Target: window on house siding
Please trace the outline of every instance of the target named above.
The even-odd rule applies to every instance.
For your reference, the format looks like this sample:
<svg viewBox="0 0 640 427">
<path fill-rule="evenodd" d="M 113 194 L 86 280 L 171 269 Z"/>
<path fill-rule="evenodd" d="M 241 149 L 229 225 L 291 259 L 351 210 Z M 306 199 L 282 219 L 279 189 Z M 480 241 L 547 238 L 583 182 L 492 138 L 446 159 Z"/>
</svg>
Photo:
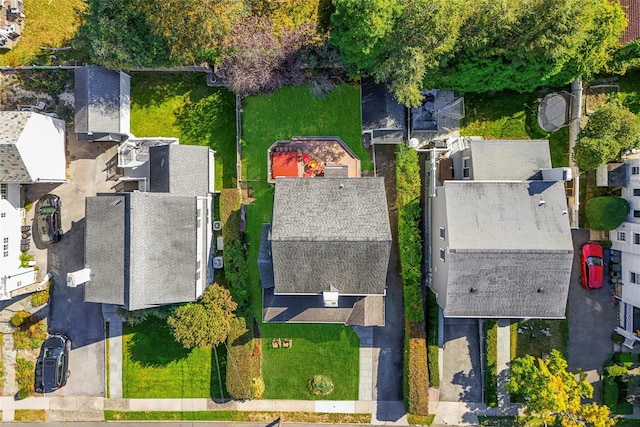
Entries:
<svg viewBox="0 0 640 427">
<path fill-rule="evenodd" d="M 439 231 L 440 238 L 444 240 L 445 238 L 445 228 L 441 227 L 440 228 L 440 233 Z"/>
<path fill-rule="evenodd" d="M 7 199 L 7 196 L 8 188 L 7 184 L 0 184 L 0 199 Z"/>
<path fill-rule="evenodd" d="M 640 284 L 640 273 L 634 272 L 630 272 L 630 282 L 636 284 Z"/>
<path fill-rule="evenodd" d="M 636 175 L 640 174 L 640 167 L 636 166 L 632 166 L 631 169 L 631 171 L 632 175 Z"/>
<path fill-rule="evenodd" d="M 633 196 L 640 196 L 640 188 L 634 188 L 633 191 Z"/>
<path fill-rule="evenodd" d="M 626 241 L 626 232 L 620 231 L 618 231 L 617 234 L 617 240 L 622 242 Z"/>
<path fill-rule="evenodd" d="M 463 165 L 462 167 L 463 175 L 463 179 L 470 179 L 470 157 L 464 157 L 462 160 Z"/>
<path fill-rule="evenodd" d="M 633 213 L 634 217 L 636 218 L 640 218 L 640 210 L 634 210 Z"/>
<path fill-rule="evenodd" d="M 634 233 L 634 244 L 639 245 L 640 245 L 640 233 Z"/>
<path fill-rule="evenodd" d="M 441 247 L 440 252 L 440 259 L 443 261 L 445 261 L 445 249 L 442 249 Z"/>
</svg>

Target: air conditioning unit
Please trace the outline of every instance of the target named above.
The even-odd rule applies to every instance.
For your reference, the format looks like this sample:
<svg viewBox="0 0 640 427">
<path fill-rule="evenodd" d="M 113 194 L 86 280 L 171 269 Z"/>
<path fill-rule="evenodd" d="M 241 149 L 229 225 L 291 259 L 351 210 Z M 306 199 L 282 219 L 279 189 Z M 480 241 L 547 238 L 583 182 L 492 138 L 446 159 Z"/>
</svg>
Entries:
<svg viewBox="0 0 640 427">
<path fill-rule="evenodd" d="M 222 225 L 221 221 L 213 221 L 212 226 L 213 230 L 216 231 L 220 231 L 222 229 Z"/>
<path fill-rule="evenodd" d="M 223 257 L 219 256 L 213 258 L 213 265 L 214 269 L 222 269 L 224 265 L 223 261 Z"/>
</svg>

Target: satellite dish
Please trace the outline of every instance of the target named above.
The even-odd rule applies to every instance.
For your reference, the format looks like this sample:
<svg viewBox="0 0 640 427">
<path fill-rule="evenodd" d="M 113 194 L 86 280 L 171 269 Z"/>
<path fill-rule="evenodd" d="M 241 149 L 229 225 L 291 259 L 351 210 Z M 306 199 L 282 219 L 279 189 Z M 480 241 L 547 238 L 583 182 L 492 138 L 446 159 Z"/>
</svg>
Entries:
<svg viewBox="0 0 640 427">
<path fill-rule="evenodd" d="M 411 138 L 408 143 L 409 146 L 414 149 L 417 149 L 419 145 L 419 140 L 416 138 Z"/>
</svg>

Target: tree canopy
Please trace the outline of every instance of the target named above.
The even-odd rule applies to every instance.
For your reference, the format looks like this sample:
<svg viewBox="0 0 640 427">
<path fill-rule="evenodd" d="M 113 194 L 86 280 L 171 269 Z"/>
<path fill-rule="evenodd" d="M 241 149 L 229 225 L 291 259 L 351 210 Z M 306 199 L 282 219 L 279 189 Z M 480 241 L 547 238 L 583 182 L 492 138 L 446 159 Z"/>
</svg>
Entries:
<svg viewBox="0 0 640 427">
<path fill-rule="evenodd" d="M 474 2 L 434 0 L 378 0 L 367 2 L 352 0 L 334 0 L 336 12 L 332 16 L 331 40 L 352 70 L 374 77 L 377 81 L 386 83 L 399 102 L 412 106 L 419 102 L 419 91 L 427 86 L 469 92 L 482 92 L 508 89 L 524 92 L 543 85 L 564 85 L 579 76 L 597 73 L 604 67 L 619 44 L 618 38 L 626 26 L 626 18 L 619 4 L 605 0 L 535 0 L 524 2 L 517 0 L 482 0 Z"/>
<path fill-rule="evenodd" d="M 225 341 L 231 330 L 235 316 L 234 312 L 237 307 L 228 290 L 216 284 L 211 284 L 196 302 L 188 303 L 177 308 L 173 314 L 167 319 L 167 323 L 171 326 L 175 339 L 186 348 L 211 348 Z"/>
<path fill-rule="evenodd" d="M 610 102 L 599 107 L 594 113 L 590 115 L 586 125 L 579 135 L 579 140 L 574 148 L 575 161 L 581 170 L 593 170 L 609 161 L 615 160 L 623 150 L 640 147 L 640 118 L 634 114 L 627 108 L 615 102 Z"/>
<path fill-rule="evenodd" d="M 567 363 L 558 350 L 552 350 L 551 355 L 543 360 L 529 355 L 512 360 L 509 380 L 506 385 L 507 391 L 513 394 L 519 394 L 525 398 L 525 414 L 530 415 L 539 415 L 546 425 L 559 419 L 564 427 L 611 427 L 614 423 L 613 419 L 609 417 L 610 413 L 609 408 L 605 406 L 600 406 L 595 403 L 585 404 L 580 403 L 582 398 L 591 398 L 593 394 L 593 387 L 586 381 L 584 372 L 577 375 L 567 370 Z"/>
</svg>

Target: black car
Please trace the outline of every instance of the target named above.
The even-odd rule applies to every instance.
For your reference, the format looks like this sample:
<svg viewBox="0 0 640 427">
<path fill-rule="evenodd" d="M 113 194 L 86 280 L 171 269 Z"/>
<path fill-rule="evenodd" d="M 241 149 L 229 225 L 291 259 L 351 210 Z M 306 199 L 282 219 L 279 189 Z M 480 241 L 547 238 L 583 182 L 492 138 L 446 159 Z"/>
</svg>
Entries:
<svg viewBox="0 0 640 427">
<path fill-rule="evenodd" d="M 62 235 L 61 224 L 61 202 L 59 197 L 53 194 L 48 194 L 39 199 L 36 205 L 35 220 L 35 228 L 42 243 L 54 243 L 59 241 Z"/>
<path fill-rule="evenodd" d="M 47 338 L 42 346 L 40 354 L 36 363 L 35 374 L 35 391 L 39 393 L 49 393 L 63 387 L 66 383 L 70 373 L 68 369 L 68 364 L 69 352 L 71 348 L 71 341 L 65 335 L 59 334 L 54 334 Z"/>
</svg>

